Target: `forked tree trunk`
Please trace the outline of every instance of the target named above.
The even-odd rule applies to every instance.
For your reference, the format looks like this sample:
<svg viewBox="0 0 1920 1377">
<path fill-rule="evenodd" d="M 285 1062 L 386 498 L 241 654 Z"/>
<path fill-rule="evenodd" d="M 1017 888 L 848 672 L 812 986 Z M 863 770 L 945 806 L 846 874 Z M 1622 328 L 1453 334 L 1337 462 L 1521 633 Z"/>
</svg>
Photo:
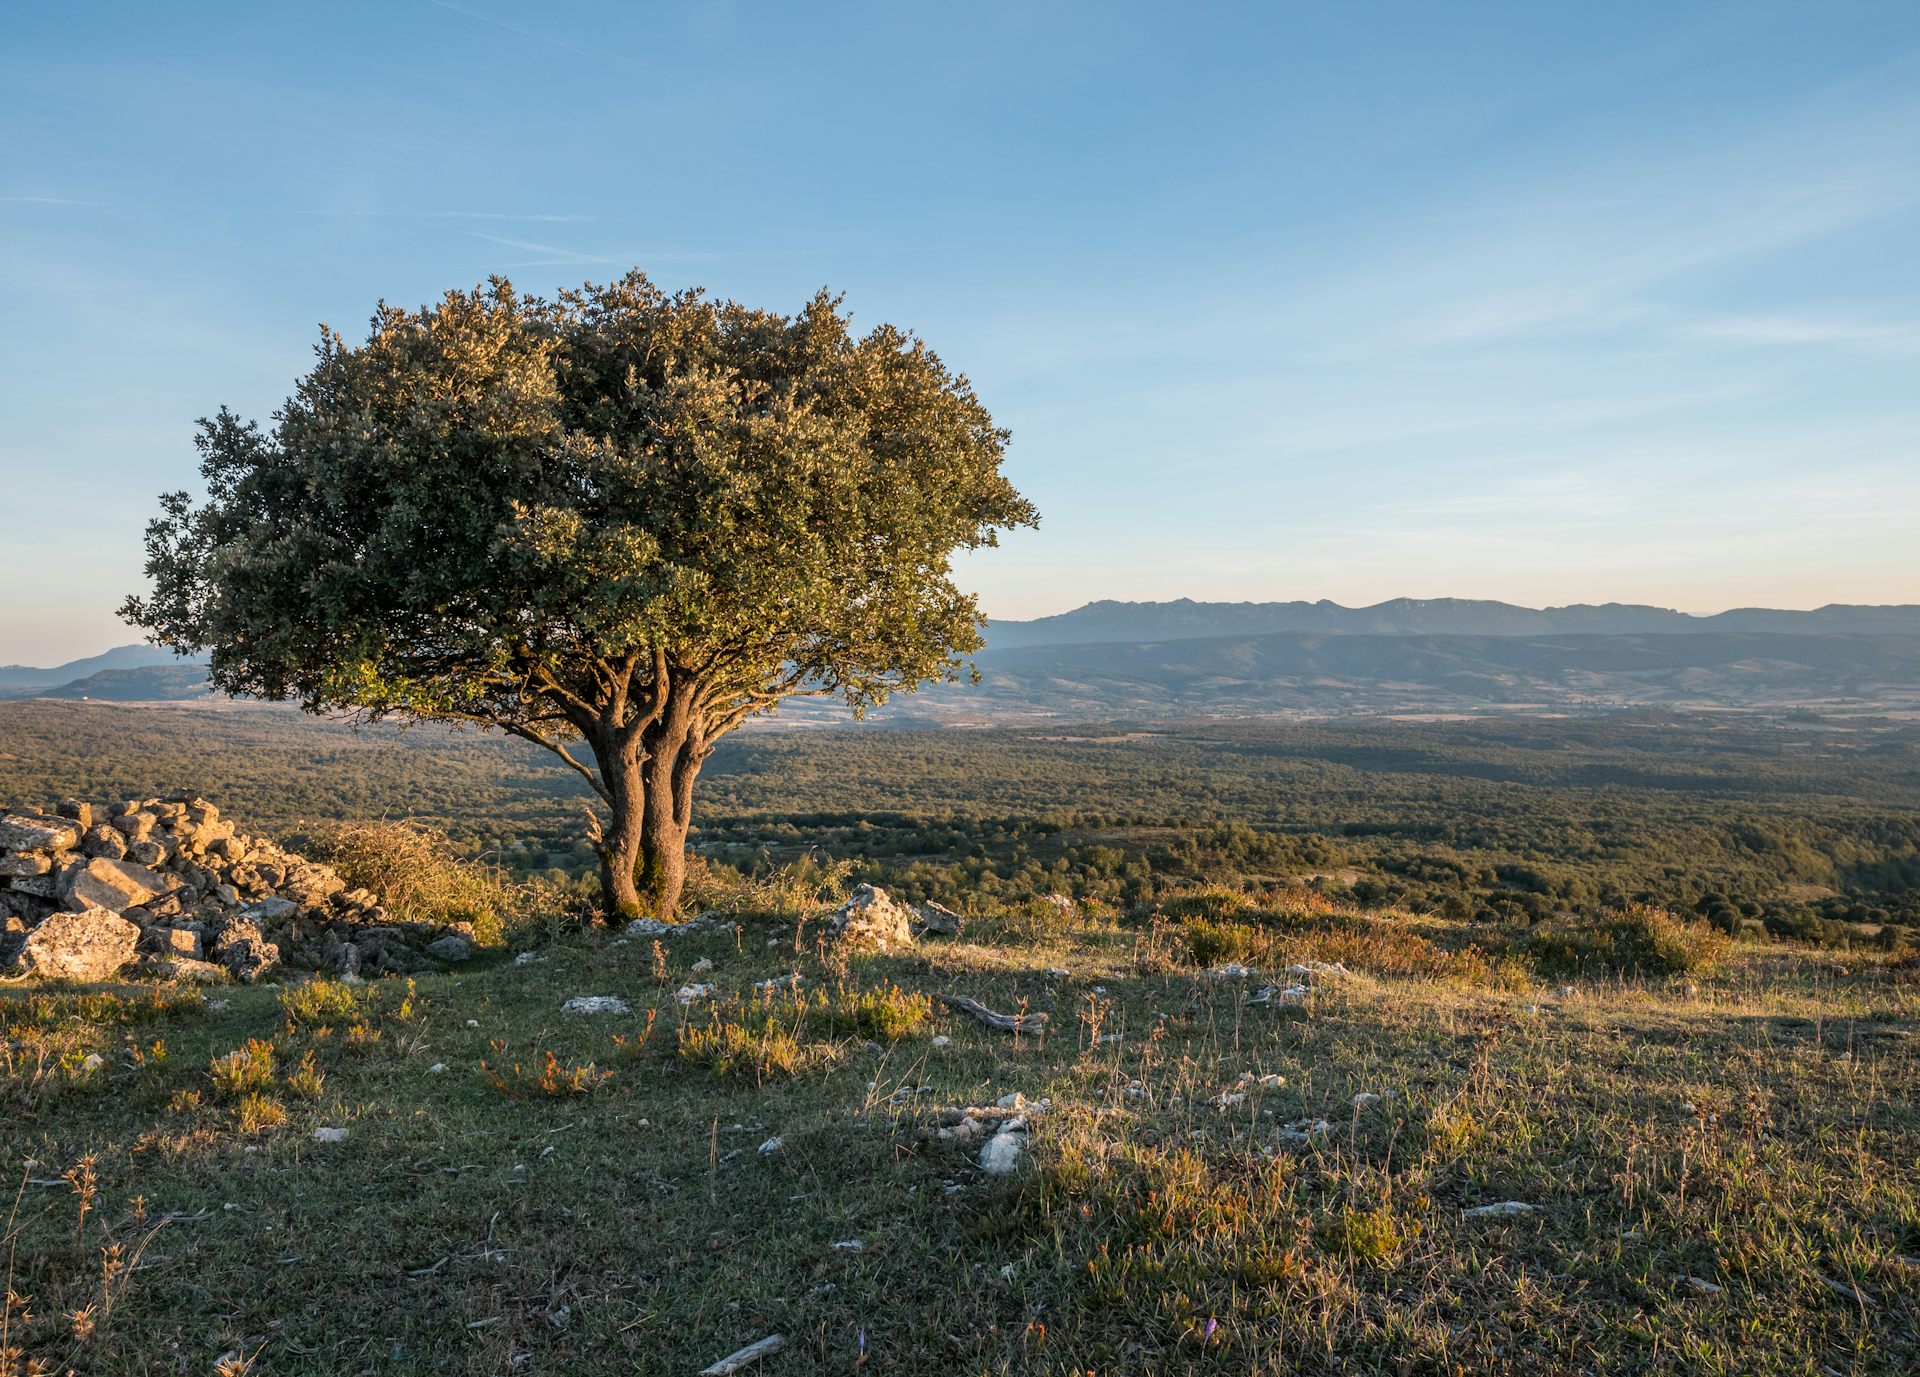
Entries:
<svg viewBox="0 0 1920 1377">
<path fill-rule="evenodd" d="M 693 783 L 705 754 L 703 723 L 691 706 L 691 692 L 674 694 L 659 722 L 647 732 L 643 767 L 646 794 L 642 825 L 639 887 L 655 918 L 670 922 L 678 905 L 686 875 L 686 840 L 690 825 Z"/>
<path fill-rule="evenodd" d="M 610 822 L 599 840 L 603 899 L 610 921 L 624 921 L 644 915 L 646 907 L 635 879 L 644 837 L 645 778 L 637 742 L 619 743 L 602 741 L 595 744 L 601 776 L 609 795 Z"/>
</svg>

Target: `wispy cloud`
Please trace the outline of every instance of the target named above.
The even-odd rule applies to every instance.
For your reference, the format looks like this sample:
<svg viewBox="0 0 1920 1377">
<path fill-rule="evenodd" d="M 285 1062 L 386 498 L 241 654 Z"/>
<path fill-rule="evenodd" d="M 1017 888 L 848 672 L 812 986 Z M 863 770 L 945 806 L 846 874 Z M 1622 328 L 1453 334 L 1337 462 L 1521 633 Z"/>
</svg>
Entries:
<svg viewBox="0 0 1920 1377">
<path fill-rule="evenodd" d="M 429 4 L 538 42 L 543 43 L 585 59 L 614 69 L 637 73 L 654 70 L 649 64 L 622 54 L 532 30 L 511 22 L 444 0 L 426 0 Z"/>
<path fill-rule="evenodd" d="M 105 207 L 117 205 L 113 202 L 56 196 L 34 195 L 0 195 L 0 204 L 65 206 L 84 207 Z"/>
<path fill-rule="evenodd" d="M 1920 324 L 1905 322 L 1876 322 L 1786 314 L 1718 315 L 1685 321 L 1676 327 L 1677 333 L 1695 338 L 1761 346 L 1853 344 L 1862 346 L 1901 349 L 1920 348 Z"/>
<path fill-rule="evenodd" d="M 469 236 L 483 241 L 542 256 L 538 258 L 496 265 L 507 268 L 562 266 L 606 266 L 629 267 L 650 262 L 669 261 L 697 262 L 768 258 L 803 257 L 814 251 L 804 249 L 714 250 L 695 251 L 645 248 L 610 252 L 573 250 L 566 247 L 467 230 Z"/>
<path fill-rule="evenodd" d="M 414 219 L 418 221 L 516 221 L 546 225 L 585 225 L 596 219 L 595 215 L 549 215 L 535 211 L 369 211 L 324 207 L 315 211 L 306 211 L 311 215 L 340 215 L 370 219 Z"/>
<path fill-rule="evenodd" d="M 595 221 L 598 217 L 582 214 L 481 211 L 320 208 L 306 213 L 318 215 L 360 218 L 396 218 L 426 220 L 450 220 L 537 223 L 587 223 Z"/>
</svg>

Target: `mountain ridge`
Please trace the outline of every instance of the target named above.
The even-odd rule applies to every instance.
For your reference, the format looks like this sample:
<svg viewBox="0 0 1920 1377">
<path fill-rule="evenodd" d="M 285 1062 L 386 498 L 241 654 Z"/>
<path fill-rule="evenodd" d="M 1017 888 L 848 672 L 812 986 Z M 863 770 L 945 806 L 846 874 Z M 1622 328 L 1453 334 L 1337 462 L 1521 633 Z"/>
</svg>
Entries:
<svg viewBox="0 0 1920 1377">
<path fill-rule="evenodd" d="M 1274 602 L 1201 602 L 1185 598 L 1163 602 L 1094 601 L 1064 613 L 1028 620 L 990 621 L 985 634 L 991 651 L 1046 645 L 1178 641 L 1224 636 L 1252 636 L 1314 632 L 1377 635 L 1463 635 L 1486 636 L 1558 634 L 1632 635 L 1665 632 L 1732 632 L 1786 634 L 1920 635 L 1920 604 L 1830 604 L 1810 610 L 1743 607 L 1703 616 L 1642 604 L 1579 604 L 1535 609 L 1494 600 L 1400 598 L 1355 608 L 1325 600 Z"/>
</svg>

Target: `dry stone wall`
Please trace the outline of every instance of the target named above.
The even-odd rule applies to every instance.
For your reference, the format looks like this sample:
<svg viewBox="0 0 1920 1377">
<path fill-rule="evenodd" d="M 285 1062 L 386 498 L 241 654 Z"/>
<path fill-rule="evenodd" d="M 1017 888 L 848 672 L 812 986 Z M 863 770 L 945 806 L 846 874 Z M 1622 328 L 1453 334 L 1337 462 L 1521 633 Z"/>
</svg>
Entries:
<svg viewBox="0 0 1920 1377">
<path fill-rule="evenodd" d="M 176 979 L 257 981 L 283 966 L 343 976 L 421 972 L 472 955 L 470 925 L 394 922 L 369 891 L 349 887 L 331 868 L 239 831 L 207 800 L 177 793 L 161 798 L 103 803 L 67 798 L 48 811 L 0 810 L 0 974 L 70 980 L 106 980 L 141 970 Z"/>
</svg>

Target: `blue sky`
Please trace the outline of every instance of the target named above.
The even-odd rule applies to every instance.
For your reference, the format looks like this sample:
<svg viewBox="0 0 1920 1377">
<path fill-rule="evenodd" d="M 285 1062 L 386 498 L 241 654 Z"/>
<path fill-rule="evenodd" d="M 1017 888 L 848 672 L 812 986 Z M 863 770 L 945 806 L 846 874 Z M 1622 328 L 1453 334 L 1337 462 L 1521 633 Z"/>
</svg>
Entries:
<svg viewBox="0 0 1920 1377">
<path fill-rule="evenodd" d="M 193 484 L 192 421 L 224 403 L 264 419 L 307 365 L 319 321 L 356 333 L 379 298 L 412 305 L 499 272 L 540 293 L 640 266 L 663 283 L 790 308 L 823 283 L 845 292 L 858 321 L 912 327 L 969 377 L 1014 437 L 1009 469 L 1045 522 L 961 566 L 993 616 L 1038 616 L 1094 598 L 1496 597 L 1529 604 L 1626 599 L 1687 608 L 1920 600 L 1920 8 L 1911 3 L 1686 4 L 786 5 L 389 0 L 316 6 L 99 4 L 15 6 L 0 60 L 0 470 L 11 507 L 0 530 L 0 661 L 51 662 L 133 639 L 111 610 L 139 582 L 139 535 L 159 491 Z"/>
</svg>

